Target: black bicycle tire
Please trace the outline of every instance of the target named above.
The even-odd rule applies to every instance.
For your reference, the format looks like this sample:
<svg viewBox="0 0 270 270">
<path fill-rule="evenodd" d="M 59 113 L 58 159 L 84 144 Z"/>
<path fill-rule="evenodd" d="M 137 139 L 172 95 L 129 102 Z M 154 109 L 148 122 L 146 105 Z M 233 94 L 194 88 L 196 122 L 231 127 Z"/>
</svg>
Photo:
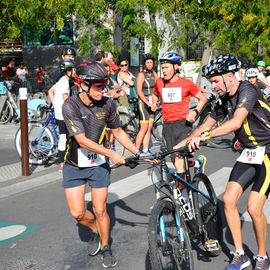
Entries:
<svg viewBox="0 0 270 270">
<path fill-rule="evenodd" d="M 29 163 L 31 164 L 40 165 L 44 163 L 53 153 L 52 149 L 51 151 L 50 151 L 45 155 L 40 155 L 39 158 L 32 158 L 36 156 L 36 154 L 32 148 L 31 141 L 31 135 L 30 135 L 32 128 L 31 130 L 31 126 L 35 126 L 40 128 L 41 130 L 43 127 L 43 125 L 41 123 L 37 122 L 32 122 L 28 123 L 28 128 L 30 131 L 28 135 L 29 139 Z M 21 135 L 21 128 L 19 128 L 16 133 L 15 136 L 15 147 L 18 154 L 21 158 L 21 145 L 20 141 Z M 44 130 L 49 136 L 49 137 L 51 141 L 51 145 L 55 145 L 54 136 L 51 130 L 47 127 L 45 127 Z"/>
<path fill-rule="evenodd" d="M 153 126 L 151 131 L 152 135 L 157 142 L 163 142 L 163 139 L 164 141 L 162 130 L 161 133 L 158 131 L 158 126 L 160 126 L 160 124 L 163 128 L 163 121 L 162 112 L 159 112 L 155 118 L 155 119 L 160 116 L 161 113 L 161 117 L 157 120 L 159 121 L 154 121 Z"/>
<path fill-rule="evenodd" d="M 13 114 L 12 115 L 13 108 L 9 101 L 7 99 L 4 104 L 4 105 L 0 118 L 0 124 L 8 124 L 6 123 L 11 122 Z M 8 112 L 7 116 L 8 115 L 4 120 L 2 120 L 3 114 L 6 110 Z"/>
<path fill-rule="evenodd" d="M 137 134 L 138 134 L 139 129 L 138 126 L 136 119 L 133 119 L 128 125 L 124 125 L 127 123 L 121 123 L 121 126 L 124 131 L 128 134 L 132 142 L 135 143 Z M 121 115 L 127 117 L 127 119 L 133 118 L 132 117 L 131 115 L 127 113 L 119 112 L 119 116 L 121 121 Z M 126 148 L 122 145 L 121 144 L 121 148 L 120 152 L 122 156 L 124 156 Z M 133 128 L 130 128 L 131 127 Z"/>
<path fill-rule="evenodd" d="M 192 253 L 190 240 L 187 228 L 183 218 L 180 214 L 177 215 L 179 219 L 180 226 L 185 236 L 181 244 L 184 244 L 184 248 L 183 248 L 186 259 L 184 263 L 185 268 L 182 267 L 183 265 L 180 266 L 176 261 L 172 261 L 171 258 L 172 257 L 175 259 L 175 254 L 173 254 L 170 258 L 166 258 L 169 264 L 167 268 L 163 268 L 160 258 L 159 253 L 160 255 L 160 250 L 158 244 L 158 235 L 160 235 L 157 226 L 161 213 L 164 213 L 164 211 L 168 211 L 172 212 L 172 216 L 176 217 L 175 216 L 175 208 L 172 202 L 166 199 L 161 199 L 156 202 L 153 208 L 149 219 L 148 228 L 148 241 L 150 260 L 152 269 L 159 270 L 168 269 L 166 270 L 173 269 L 185 269 L 194 270 L 194 265 Z M 173 250 L 180 252 L 180 243 L 177 243 L 177 249 Z M 176 240 L 178 241 L 178 237 Z"/>
<path fill-rule="evenodd" d="M 206 250 L 209 255 L 213 257 L 220 255 L 221 251 L 222 234 L 221 217 L 220 219 L 218 200 L 215 193 L 213 186 L 208 178 L 205 174 L 200 173 L 196 175 L 195 174 L 192 184 L 197 189 L 201 190 L 200 184 L 201 182 L 205 186 L 208 194 L 207 194 L 212 200 L 210 202 L 200 194 L 196 191 L 192 191 L 195 211 L 198 222 L 204 225 L 207 231 L 208 235 L 208 239 L 215 240 L 219 241 L 219 248 L 214 251 L 210 251 Z M 209 203 L 204 206 L 200 207 L 200 200 L 204 200 Z M 211 202 L 211 208 L 208 207 Z M 206 190 L 202 190 L 204 192 Z"/>
</svg>

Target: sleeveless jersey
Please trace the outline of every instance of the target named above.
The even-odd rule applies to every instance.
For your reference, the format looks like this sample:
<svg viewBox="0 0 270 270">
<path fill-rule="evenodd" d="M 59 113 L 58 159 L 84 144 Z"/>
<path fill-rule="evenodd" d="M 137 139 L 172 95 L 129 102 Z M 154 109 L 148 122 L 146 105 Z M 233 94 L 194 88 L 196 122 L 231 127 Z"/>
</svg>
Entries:
<svg viewBox="0 0 270 270">
<path fill-rule="evenodd" d="M 151 96 L 154 90 L 155 82 L 156 82 L 153 70 L 150 76 L 146 73 L 147 72 L 142 71 L 144 75 L 145 78 L 142 86 L 142 90 L 143 94 L 147 97 L 147 96 Z"/>
</svg>

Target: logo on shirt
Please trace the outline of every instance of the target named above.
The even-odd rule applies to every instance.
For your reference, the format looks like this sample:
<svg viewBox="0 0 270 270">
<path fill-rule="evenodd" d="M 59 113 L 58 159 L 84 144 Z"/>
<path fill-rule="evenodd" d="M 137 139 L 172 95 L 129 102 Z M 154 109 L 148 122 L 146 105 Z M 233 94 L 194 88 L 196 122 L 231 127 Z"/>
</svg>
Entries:
<svg viewBox="0 0 270 270">
<path fill-rule="evenodd" d="M 87 117 L 88 116 L 84 115 L 83 114 L 82 119 L 86 119 Z"/>
<path fill-rule="evenodd" d="M 97 118 L 100 119 L 105 119 L 105 112 L 100 112 L 96 113 Z"/>
</svg>

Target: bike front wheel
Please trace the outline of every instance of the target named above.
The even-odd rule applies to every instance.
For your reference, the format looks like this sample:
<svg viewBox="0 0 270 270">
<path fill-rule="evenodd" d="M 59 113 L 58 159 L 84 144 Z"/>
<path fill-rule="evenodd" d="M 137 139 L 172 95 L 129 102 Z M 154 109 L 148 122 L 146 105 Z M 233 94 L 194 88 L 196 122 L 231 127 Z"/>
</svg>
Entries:
<svg viewBox="0 0 270 270">
<path fill-rule="evenodd" d="M 190 240 L 184 220 L 182 216 L 176 213 L 176 209 L 172 202 L 164 199 L 162 200 L 158 200 L 151 212 L 148 228 L 148 241 L 150 258 L 152 269 L 159 270 L 187 269 L 189 270 L 194 269 Z"/>
<path fill-rule="evenodd" d="M 199 220 L 202 225 L 203 230 L 202 237 L 202 241 L 205 249 L 209 255 L 214 257 L 219 255 L 221 252 L 222 230 L 221 221 L 219 212 L 218 201 L 213 187 L 210 181 L 206 175 L 200 173 L 195 176 L 193 180 L 193 186 L 210 198 L 210 200 L 204 197 L 201 193 L 193 191 L 193 196 L 194 202 L 195 212 L 198 213 L 197 219 Z"/>
<path fill-rule="evenodd" d="M 5 124 L 11 121 L 11 120 L 13 116 L 13 108 L 9 101 L 6 100 L 6 102 L 4 104 L 0 118 L 0 124 Z"/>
<path fill-rule="evenodd" d="M 53 135 L 49 128 L 45 127 L 40 123 L 36 122 L 32 122 L 28 124 L 28 136 L 29 158 L 29 163 L 32 164 L 38 164 L 36 165 L 42 164 L 54 153 L 56 152 L 54 136 Z M 21 152 L 21 129 L 19 128 L 15 136 L 15 145 L 17 152 L 21 158 L 22 153 Z"/>
</svg>

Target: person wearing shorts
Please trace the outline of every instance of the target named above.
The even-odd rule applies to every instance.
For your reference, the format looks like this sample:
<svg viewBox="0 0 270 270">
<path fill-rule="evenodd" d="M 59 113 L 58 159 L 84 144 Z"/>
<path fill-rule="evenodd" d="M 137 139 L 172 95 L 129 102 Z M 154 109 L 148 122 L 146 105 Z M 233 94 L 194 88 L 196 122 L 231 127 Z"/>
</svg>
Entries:
<svg viewBox="0 0 270 270">
<path fill-rule="evenodd" d="M 108 78 L 107 72 L 103 66 L 95 61 L 87 64 L 81 64 L 76 70 L 78 81 L 81 88 L 81 93 L 68 98 L 64 103 L 62 109 L 65 123 L 69 133 L 67 148 L 65 155 L 65 163 L 63 167 L 63 186 L 65 189 L 66 200 L 71 214 L 79 223 L 91 229 L 92 231 L 88 245 L 88 255 L 95 255 L 101 250 L 102 263 L 104 267 L 114 267 L 117 263 L 109 245 L 109 233 L 110 221 L 106 207 L 106 203 L 110 181 L 110 170 L 105 157 L 111 158 L 112 162 L 117 165 L 125 163 L 124 157 L 112 150 L 105 148 L 102 144 L 104 140 L 106 127 L 110 128 L 115 138 L 127 149 L 137 156 L 141 153 L 132 143 L 128 136 L 120 127 L 120 122 L 119 117 L 116 111 L 116 107 L 112 99 L 104 96 L 104 91 Z M 93 213 L 85 208 L 85 201 L 84 196 L 87 182 L 91 189 L 91 195 L 93 207 Z"/>
<path fill-rule="evenodd" d="M 181 138 L 185 138 L 191 131 L 191 123 L 195 121 L 196 116 L 203 107 L 207 100 L 192 81 L 177 76 L 178 68 L 181 64 L 181 56 L 174 52 L 166 52 L 161 56 L 160 61 L 164 78 L 159 78 L 156 82 L 152 96 L 153 104 L 157 105 L 159 97 L 161 97 L 163 120 L 164 121 L 163 128 L 163 134 L 166 144 L 168 150 L 171 150 L 173 146 L 177 144 Z M 184 172 L 185 172 L 183 159 L 178 157 L 172 156 L 172 160 L 175 166 L 176 170 L 180 177 L 184 177 Z M 199 100 L 196 108 L 191 112 L 189 112 L 189 101 L 190 97 L 194 97 Z"/>
<path fill-rule="evenodd" d="M 258 247 L 258 252 L 255 258 L 255 266 L 254 270 L 268 270 L 270 266 L 268 255 L 266 251 L 267 233 L 267 224 L 263 209 L 264 205 L 269 194 L 270 188 L 270 108 L 267 104 L 260 90 L 248 81 L 240 82 L 236 79 L 235 72 L 237 72 L 241 65 L 239 61 L 232 55 L 228 54 L 218 56 L 210 61 L 206 68 L 206 74 L 210 79 L 212 86 L 221 98 L 204 123 L 195 129 L 190 135 L 175 146 L 177 148 L 189 143 L 189 148 L 194 151 L 200 148 L 200 142 L 212 138 L 229 134 L 233 131 L 239 141 L 244 148 L 233 168 L 223 197 L 226 220 L 232 235 L 235 249 L 231 263 L 225 268 L 226 270 L 241 269 L 247 268 L 251 263 L 243 248 L 240 214 L 237 208 L 237 204 L 243 193 L 251 184 L 252 186 L 248 199 L 247 206 L 248 213 L 251 217 Z M 225 118 L 227 115 L 230 119 L 216 128 L 213 128 L 216 122 Z"/>
<path fill-rule="evenodd" d="M 158 78 L 157 74 L 154 70 L 154 57 L 151 53 L 144 54 L 144 63 L 145 69 L 137 75 L 137 93 L 139 98 L 138 107 L 139 116 L 140 122 L 140 129 L 137 135 L 136 140 L 136 148 L 140 148 L 143 142 L 143 152 L 147 154 L 152 155 L 149 149 L 149 146 L 151 134 L 151 130 L 153 126 L 155 115 L 154 111 L 156 109 L 154 104 L 152 104 L 152 95 L 154 88 L 155 83 Z M 152 110 L 153 106 L 154 110 Z"/>
</svg>

